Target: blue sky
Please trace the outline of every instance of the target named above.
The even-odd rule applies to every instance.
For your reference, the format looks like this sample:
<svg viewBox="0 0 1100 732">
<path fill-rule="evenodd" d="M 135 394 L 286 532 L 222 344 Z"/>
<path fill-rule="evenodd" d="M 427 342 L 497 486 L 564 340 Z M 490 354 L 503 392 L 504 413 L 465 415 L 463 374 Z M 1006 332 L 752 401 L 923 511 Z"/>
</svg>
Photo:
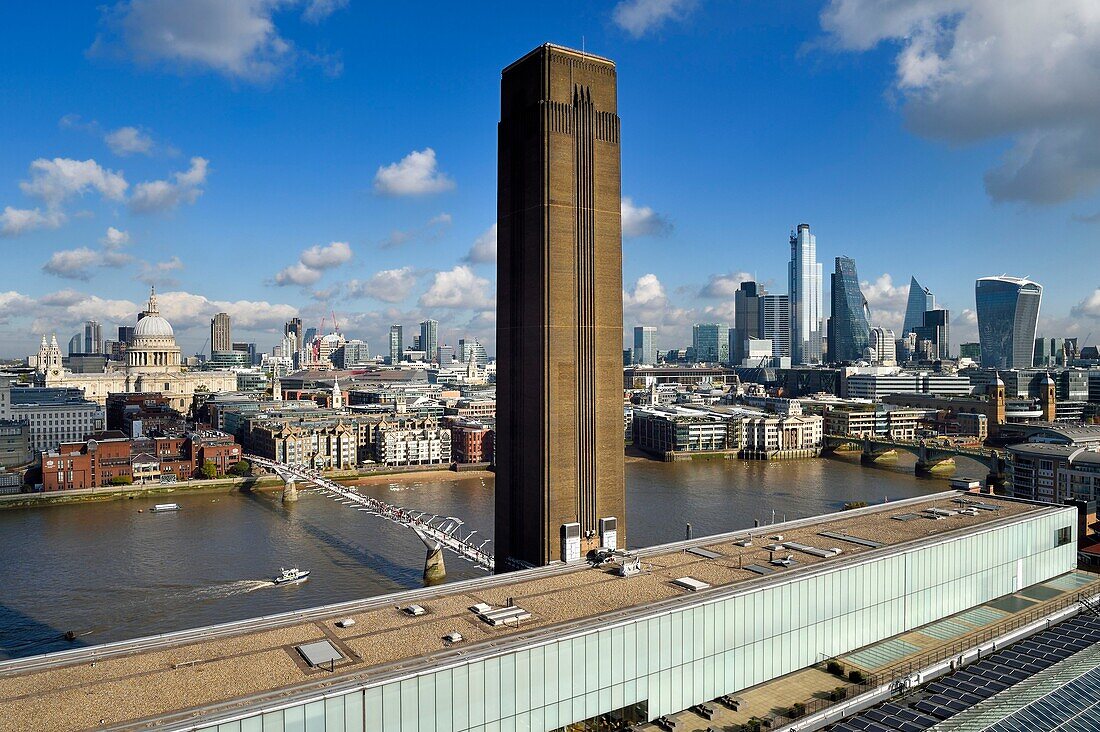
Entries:
<svg viewBox="0 0 1100 732">
<path fill-rule="evenodd" d="M 64 341 L 90 316 L 113 326 L 131 321 L 153 281 L 185 352 L 203 347 L 212 313 L 227 309 L 234 317 L 234 338 L 274 346 L 283 321 L 296 313 L 314 327 L 333 310 L 343 330 L 380 352 L 388 323 L 438 319 L 443 342 L 469 335 L 494 342 L 496 133 L 500 69 L 544 40 L 584 48 L 617 61 L 623 136 L 625 324 L 658 323 L 662 349 L 687 344 L 691 323 L 732 318 L 732 291 L 747 274 L 785 293 L 788 232 L 801 221 L 811 223 L 827 273 L 835 255 L 854 256 L 877 324 L 899 327 L 910 275 L 915 274 L 955 314 L 954 342 L 973 338 L 973 279 L 1007 271 L 1045 284 L 1041 334 L 1100 334 L 1097 241 L 1100 225 L 1100 12 L 1090 0 L 1003 3 L 990 0 L 830 0 L 624 0 L 620 2 L 371 3 L 364 0 L 98 0 L 90 2 L 4 4 L 0 29 L 0 230 L 8 280 L 0 285 L 0 356 L 26 355 L 44 330 Z"/>
</svg>

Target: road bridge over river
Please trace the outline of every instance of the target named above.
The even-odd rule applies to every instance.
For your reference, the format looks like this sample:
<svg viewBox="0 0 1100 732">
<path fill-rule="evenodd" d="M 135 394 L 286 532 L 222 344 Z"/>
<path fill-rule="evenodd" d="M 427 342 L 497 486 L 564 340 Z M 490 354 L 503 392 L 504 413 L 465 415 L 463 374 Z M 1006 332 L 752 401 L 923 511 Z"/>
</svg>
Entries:
<svg viewBox="0 0 1100 732">
<path fill-rule="evenodd" d="M 1003 476 L 1005 463 L 1003 455 L 997 451 L 988 449 L 963 447 L 935 440 L 897 440 L 886 438 L 828 434 L 824 439 L 825 451 L 833 451 L 846 446 L 854 446 L 861 449 L 861 460 L 868 464 L 888 453 L 901 451 L 916 455 L 917 461 L 915 469 L 918 474 L 930 473 L 941 467 L 953 462 L 955 457 L 967 457 L 986 466 L 991 476 Z"/>
</svg>

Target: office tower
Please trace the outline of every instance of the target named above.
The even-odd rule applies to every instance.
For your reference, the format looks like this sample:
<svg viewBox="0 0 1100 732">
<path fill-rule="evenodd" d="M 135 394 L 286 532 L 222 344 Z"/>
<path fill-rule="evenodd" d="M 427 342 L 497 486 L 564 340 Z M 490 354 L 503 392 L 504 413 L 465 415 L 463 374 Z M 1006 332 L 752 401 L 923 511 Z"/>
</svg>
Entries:
<svg viewBox="0 0 1100 732">
<path fill-rule="evenodd" d="M 118 341 L 123 344 L 129 345 L 133 339 L 134 335 L 134 326 L 118 326 Z"/>
<path fill-rule="evenodd" d="M 933 359 L 945 359 L 950 357 L 950 345 L 949 330 L 950 314 L 947 309 L 935 309 L 923 313 L 922 324 L 911 331 L 917 336 L 918 343 L 922 341 L 931 344 L 930 354 Z"/>
<path fill-rule="evenodd" d="M 959 353 L 959 358 L 969 358 L 976 362 L 980 362 L 981 356 L 981 350 L 980 343 L 969 342 L 960 344 Z"/>
<path fill-rule="evenodd" d="M 1049 365 L 1051 361 L 1049 350 L 1049 342 L 1046 338 L 1038 337 L 1035 340 L 1033 362 L 1033 366 L 1038 367 L 1043 367 Z"/>
<path fill-rule="evenodd" d="M 103 354 L 103 343 L 100 323 L 95 320 L 88 320 L 84 326 L 84 343 L 85 353 L 94 354 Z"/>
<path fill-rule="evenodd" d="M 791 256 L 789 267 L 790 344 L 792 364 L 821 363 L 823 355 L 822 334 L 821 330 L 823 313 L 822 266 L 816 259 L 816 237 L 810 233 L 810 226 L 802 222 L 790 236 Z"/>
<path fill-rule="evenodd" d="M 454 364 L 455 358 L 455 351 L 454 347 L 445 344 L 437 347 L 436 356 L 436 362 L 441 366 L 450 366 Z"/>
<path fill-rule="evenodd" d="M 858 361 L 863 358 L 869 343 L 870 328 L 868 320 L 868 304 L 860 289 L 855 260 L 849 257 L 840 256 L 835 258 L 835 269 L 831 276 L 831 313 L 828 341 L 830 355 L 828 360 L 833 363 Z"/>
<path fill-rule="evenodd" d="M 411 345 L 411 349 L 415 351 L 422 351 L 422 335 L 416 333 L 413 337 L 413 341 Z"/>
<path fill-rule="evenodd" d="M 68 355 L 80 354 L 83 353 L 82 335 L 79 332 L 70 339 L 68 346 Z"/>
<path fill-rule="evenodd" d="M 403 326 L 395 324 L 390 326 L 389 333 L 389 363 L 396 364 L 400 362 L 404 350 L 403 335 Z"/>
<path fill-rule="evenodd" d="M 757 282 L 747 281 L 741 283 L 734 295 L 735 312 L 734 317 L 734 325 L 730 335 L 730 355 L 732 364 L 740 364 L 747 356 L 747 340 L 752 339 L 761 339 L 759 297 L 764 294 L 763 289 L 758 287 Z"/>
<path fill-rule="evenodd" d="M 1056 366 L 1064 366 L 1066 363 L 1066 341 L 1064 338 L 1050 338 L 1049 348 L 1050 362 Z"/>
<path fill-rule="evenodd" d="M 1037 320 L 1041 302 L 1042 286 L 1029 280 L 1005 275 L 977 279 L 975 294 L 982 367 L 1011 369 L 1032 367 Z"/>
<path fill-rule="evenodd" d="M 656 326 L 634 326 L 634 342 L 632 354 L 632 363 L 637 364 L 653 365 L 657 364 Z"/>
<path fill-rule="evenodd" d="M 892 330 L 879 327 L 870 328 L 869 337 L 870 346 L 874 353 L 874 361 L 886 365 L 893 365 L 897 361 L 895 333 Z"/>
<path fill-rule="evenodd" d="M 317 337 L 318 333 L 318 329 L 314 327 L 310 327 L 305 329 L 303 337 L 303 347 L 307 347 L 311 346 Z"/>
<path fill-rule="evenodd" d="M 251 365 L 256 365 L 260 362 L 256 344 L 247 342 L 231 342 L 229 351 L 244 353 L 248 355 L 248 360 Z"/>
<path fill-rule="evenodd" d="M 622 334 L 622 260 L 619 126 L 614 62 L 546 43 L 506 68 L 502 73 L 498 163 L 497 470 L 495 547 L 497 572 L 519 562 L 537 565 L 560 559 L 574 560 L 601 544 L 625 546 L 625 513 L 621 352 Z"/>
<path fill-rule="evenodd" d="M 228 313 L 222 312 L 216 314 L 211 321 L 210 343 L 211 353 L 218 352 L 225 352 L 233 350 L 231 336 L 230 317 Z"/>
<path fill-rule="evenodd" d="M 729 363 L 729 329 L 727 324 L 694 324 L 693 329 L 693 346 L 696 361 L 706 363 Z"/>
<path fill-rule="evenodd" d="M 773 357 L 791 357 L 790 332 L 791 321 L 788 295 L 782 294 L 764 294 L 759 296 L 759 308 L 760 338 L 771 340 L 773 349 Z"/>
<path fill-rule="evenodd" d="M 428 319 L 420 323 L 420 339 L 418 350 L 422 350 L 426 353 L 425 360 L 430 361 L 434 359 L 437 354 L 438 340 L 438 321 Z"/>
<path fill-rule="evenodd" d="M 486 351 L 483 345 L 476 339 L 460 339 L 458 355 L 459 359 L 462 363 L 468 363 L 472 357 L 476 364 L 481 367 L 485 367 L 488 361 Z"/>
<path fill-rule="evenodd" d="M 924 313 L 935 309 L 935 297 L 931 291 L 921 286 L 914 276 L 911 280 L 908 294 L 907 305 L 901 333 L 903 336 L 924 324 Z"/>
<path fill-rule="evenodd" d="M 295 317 L 286 323 L 284 329 L 284 335 L 294 336 L 295 342 L 295 351 L 301 351 L 304 341 L 304 335 L 302 326 L 302 322 L 300 318 Z"/>
</svg>

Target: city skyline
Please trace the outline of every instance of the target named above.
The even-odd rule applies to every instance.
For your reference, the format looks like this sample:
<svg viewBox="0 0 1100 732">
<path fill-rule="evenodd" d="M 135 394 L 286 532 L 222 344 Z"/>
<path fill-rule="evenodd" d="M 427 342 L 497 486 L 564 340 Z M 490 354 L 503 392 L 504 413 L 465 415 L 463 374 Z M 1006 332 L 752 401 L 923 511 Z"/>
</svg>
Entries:
<svg viewBox="0 0 1100 732">
<path fill-rule="evenodd" d="M 933 10 L 891 26 L 892 16 L 853 21 L 850 0 L 781 9 L 749 4 L 738 14 L 716 3 L 652 2 L 670 12 L 631 16 L 632 2 L 551 15 L 515 9 L 483 12 L 488 42 L 437 73 L 477 85 L 413 83 L 378 100 L 371 66 L 392 39 L 360 51 L 349 39 L 376 17 L 361 3 L 335 3 L 328 18 L 305 2 L 253 9 L 268 34 L 251 41 L 229 22 L 225 44 L 204 54 L 143 46 L 141 32 L 172 23 L 149 1 L 70 9 L 76 17 L 48 44 L 10 34 L 6 47 L 13 114 L 0 123 L 0 212 L 13 267 L 25 274 L 0 296 L 0 356 L 30 354 L 44 331 L 66 339 L 88 320 L 98 320 L 107 333 L 131 321 L 144 296 L 137 279 L 156 281 L 185 353 L 199 351 L 215 312 L 229 312 L 243 340 L 277 345 L 283 322 L 297 315 L 314 327 L 334 309 L 349 336 L 384 344 L 389 324 L 440 320 L 440 343 L 472 334 L 494 349 L 493 135 L 484 132 L 493 112 L 492 68 L 547 37 L 612 56 L 633 72 L 621 95 L 630 112 L 632 149 L 624 160 L 626 321 L 658 324 L 668 345 L 688 343 L 694 322 L 729 322 L 736 283 L 750 274 L 771 293 L 784 291 L 784 232 L 804 220 L 820 235 L 819 261 L 846 252 L 860 263 L 865 293 L 881 324 L 900 333 L 909 277 L 916 275 L 951 309 L 956 342 L 976 340 L 972 281 L 1012 267 L 990 259 L 1019 260 L 1054 239 L 1068 258 L 1087 256 L 1098 203 L 1087 170 L 1079 183 L 1024 187 L 1026 172 L 1001 163 L 1025 124 L 991 132 L 983 119 L 953 136 L 943 127 L 953 110 L 923 104 L 913 89 L 954 92 L 949 82 L 905 77 L 896 52 L 916 49 L 897 28 L 948 26 Z M 1100 313 L 1100 294 L 1057 262 L 1038 259 L 1023 269 L 1046 288 L 1040 335 L 1085 336 Z M 731 119 L 731 135 L 705 151 L 693 143 L 674 162 L 651 142 L 683 125 L 666 113 L 702 88 L 722 93 L 707 96 L 708 113 Z M 775 104 L 802 96 L 804 102 L 845 106 L 834 122 L 776 121 Z M 795 160 L 818 173 L 805 191 L 771 193 Z M 7 28 L 40 27 L 56 22 L 56 8 L 18 8 Z M 997 11 L 964 7 L 955 34 L 985 27 Z M 330 131 L 287 151 L 286 136 L 309 123 Z M 877 130 L 858 160 L 852 161 L 852 125 Z M 271 118 L 242 139 L 236 118 L 256 111 Z M 398 30 L 411 28 L 414 13 L 387 8 L 385 21 Z M 462 109 L 454 125 L 433 114 L 409 115 L 405 108 Z M 280 111 L 306 95 L 318 101 L 309 117 Z M 688 46 L 709 70 L 668 64 Z M 66 93 L 25 105 L 42 84 L 61 85 Z M 432 54 L 433 38 L 404 34 L 416 51 Z M 211 104 L 227 110 L 227 123 L 195 116 Z M 341 121 L 358 109 L 362 124 L 345 130 Z M 724 177 L 729 162 L 738 164 L 740 183 Z M 1026 14 L 1002 19 L 1020 31 Z M 1004 59 L 991 59 L 1004 84 Z M 664 182 L 676 178 L 689 182 L 676 191 Z M 643 86 L 655 83 L 666 91 L 650 96 Z M 944 50 L 943 65 L 964 63 Z M 1054 134 L 1033 121 L 1027 132 Z M 286 40 L 290 51 L 276 52 L 274 40 Z M 973 141 L 956 150 L 943 142 Z M 886 230 L 895 246 L 879 245 Z M 294 209 L 293 226 L 281 209 Z"/>
</svg>

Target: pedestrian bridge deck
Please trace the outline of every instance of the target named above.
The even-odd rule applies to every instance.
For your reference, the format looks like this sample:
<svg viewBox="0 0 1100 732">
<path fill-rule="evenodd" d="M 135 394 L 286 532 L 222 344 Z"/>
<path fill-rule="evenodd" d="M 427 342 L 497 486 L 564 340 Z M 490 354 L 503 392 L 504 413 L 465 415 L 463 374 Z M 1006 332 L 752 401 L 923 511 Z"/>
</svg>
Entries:
<svg viewBox="0 0 1100 732">
<path fill-rule="evenodd" d="M 286 698 L 297 694 L 395 675 L 574 630 L 703 599 L 706 594 L 734 591 L 811 570 L 818 564 L 842 562 L 948 534 L 1054 509 L 1037 504 L 956 492 L 948 493 L 641 550 L 642 573 L 625 579 L 586 565 L 557 565 L 167 635 L 0 663 L 0 730 L 48 729 L 61 731 L 122 726 L 139 728 Z M 787 568 L 769 565 L 768 536 L 780 532 L 786 542 L 844 550 L 837 558 L 793 551 L 797 564 Z M 347 658 L 332 669 L 310 669 L 294 651 L 297 644 L 328 639 Z M 503 607 L 511 601 L 532 615 L 521 623 L 489 626 L 468 609 L 477 604 Z M 892 516 L 959 507 L 952 499 L 974 499 L 1001 507 L 971 515 L 957 514 L 944 519 L 894 520 Z M 712 586 L 694 593 L 672 583 L 687 575 Z M 821 531 L 857 537 L 878 548 L 821 536 Z M 399 609 L 413 602 L 424 607 L 427 613 L 413 618 Z M 448 648 L 441 638 L 456 630 L 464 641 Z M 720 556 L 710 559 L 684 550 L 702 546 Z M 744 568 L 751 564 L 775 569 L 766 577 Z M 342 629 L 334 621 L 352 617 L 356 624 Z M 736 543 L 752 533 L 754 546 L 745 548 Z"/>
</svg>

